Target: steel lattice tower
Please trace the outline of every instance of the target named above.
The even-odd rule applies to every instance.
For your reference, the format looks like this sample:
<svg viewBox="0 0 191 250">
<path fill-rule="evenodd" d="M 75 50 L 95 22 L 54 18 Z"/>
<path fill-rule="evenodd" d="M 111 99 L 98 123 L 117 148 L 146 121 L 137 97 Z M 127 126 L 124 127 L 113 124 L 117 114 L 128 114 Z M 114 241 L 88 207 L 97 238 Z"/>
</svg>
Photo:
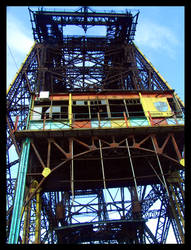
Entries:
<svg viewBox="0 0 191 250">
<path fill-rule="evenodd" d="M 178 244 L 184 243 L 184 105 L 178 96 L 141 52 L 133 42 L 139 13 L 98 13 L 85 6 L 74 12 L 33 11 L 29 9 L 35 43 L 7 92 L 7 243 L 46 243 L 50 244 L 65 243 L 78 243 L 165 244 L 171 225 Z M 91 26 L 106 26 L 106 33 L 105 37 L 93 36 L 65 36 L 64 29 L 67 25 L 77 25 L 85 31 Z M 11 178 L 11 167 L 18 165 L 18 173 L 17 180 Z M 13 146 L 18 154 L 18 159 L 11 160 L 11 150 Z M 148 222 L 155 218 L 156 224 L 154 231 Z"/>
</svg>

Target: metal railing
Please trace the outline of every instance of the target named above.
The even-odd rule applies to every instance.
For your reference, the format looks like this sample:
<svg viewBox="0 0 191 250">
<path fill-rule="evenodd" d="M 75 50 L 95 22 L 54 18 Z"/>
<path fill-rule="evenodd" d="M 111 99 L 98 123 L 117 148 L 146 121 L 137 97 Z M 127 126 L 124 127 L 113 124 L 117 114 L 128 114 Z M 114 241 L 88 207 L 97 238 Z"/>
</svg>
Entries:
<svg viewBox="0 0 191 250">
<path fill-rule="evenodd" d="M 114 127 L 129 127 L 136 126 L 137 127 L 148 126 L 175 125 L 180 125 L 184 124 L 183 114 L 179 112 L 175 114 L 174 112 L 166 112 L 166 117 L 158 117 L 161 112 L 148 112 L 146 117 L 142 112 L 132 112 L 128 113 L 128 117 L 126 112 L 112 112 L 109 114 L 106 112 L 99 112 L 95 113 L 74 113 L 71 115 L 71 119 L 67 119 L 66 113 L 54 113 L 51 117 L 44 115 L 43 119 L 34 119 L 35 115 L 33 115 L 31 122 L 36 125 L 39 129 L 53 129 L 57 127 L 61 129 L 68 128 L 74 128 L 72 127 L 79 128 L 87 128 L 87 124 L 90 123 L 90 127 L 94 128 L 99 127 L 99 128 Z M 41 124 L 39 128 L 38 124 Z M 65 116 L 66 118 L 61 118 Z M 51 125 L 52 122 L 52 127 Z M 30 130 L 30 125 L 29 128 Z"/>
<path fill-rule="evenodd" d="M 53 113 L 50 117 L 50 115 L 34 112 L 33 113 L 29 122 L 29 126 L 25 129 L 34 130 L 58 129 L 62 129 L 85 128 L 101 128 L 113 128 L 117 127 L 126 128 L 130 127 L 157 126 L 162 126 L 167 125 L 165 126 L 176 125 L 184 125 L 184 113 L 180 111 L 176 112 L 165 112 L 165 117 L 163 112 L 145 112 L 145 114 L 141 111 L 137 111 L 135 112 L 128 112 L 130 113 L 122 112 L 109 112 L 81 113 L 75 113 L 69 114 L 65 112 Z M 15 124 L 15 128 L 14 133 L 17 129 L 17 125 L 19 121 L 19 117 L 16 117 Z M 163 114 L 163 116 L 160 115 Z"/>
</svg>

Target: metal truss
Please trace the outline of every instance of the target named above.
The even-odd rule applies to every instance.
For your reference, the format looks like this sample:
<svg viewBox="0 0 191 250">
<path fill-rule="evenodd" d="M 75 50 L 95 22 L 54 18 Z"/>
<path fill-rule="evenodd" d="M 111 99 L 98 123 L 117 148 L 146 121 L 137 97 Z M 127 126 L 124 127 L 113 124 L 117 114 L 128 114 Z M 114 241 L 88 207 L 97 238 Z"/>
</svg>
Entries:
<svg viewBox="0 0 191 250">
<path fill-rule="evenodd" d="M 165 90 L 169 89 L 165 82 L 163 81 L 155 70 L 145 59 L 134 44 L 130 44 L 118 46 L 115 44 L 108 44 L 106 38 L 95 38 L 79 36 L 80 37 L 68 37 L 64 38 L 63 45 L 49 45 L 36 44 L 33 51 L 35 57 L 28 58 L 29 64 L 21 70 L 21 72 L 18 76 L 22 75 L 22 78 L 17 77 L 16 81 L 14 84 L 17 89 L 17 93 L 12 87 L 8 97 L 11 103 L 7 105 L 15 105 L 12 102 L 20 100 L 20 105 L 26 105 L 27 96 L 26 95 L 28 92 L 28 99 L 34 90 L 38 93 L 43 90 L 47 90 L 51 93 L 55 93 L 73 91 L 79 91 L 83 92 L 88 91 L 101 91 L 110 89 L 131 90 Z M 17 110 L 10 109 L 10 111 L 14 112 L 14 116 L 18 115 Z M 10 127 L 14 126 L 9 119 Z M 22 82 L 22 85 L 16 86 L 20 83 Z M 29 90 L 28 85 L 32 87 Z"/>
<path fill-rule="evenodd" d="M 127 219 L 125 212 L 128 214 L 129 207 L 131 207 L 132 201 L 127 188 L 116 188 L 114 189 L 105 189 L 103 195 L 103 190 L 90 190 L 82 191 L 80 190 L 75 192 L 75 197 L 72 197 L 71 192 L 57 192 L 45 193 L 41 196 L 44 201 L 42 202 L 41 219 L 41 235 L 40 242 L 52 244 L 61 243 L 76 243 L 80 242 L 96 244 L 97 243 L 117 243 L 164 244 L 169 230 L 170 220 L 168 216 L 166 226 L 164 227 L 162 240 L 154 234 L 160 234 L 160 228 L 154 231 L 148 227 L 146 222 L 151 219 L 156 219 L 161 220 L 160 213 L 168 213 L 168 209 L 160 209 L 156 210 L 150 209 L 144 215 L 142 219 Z M 123 231 L 122 228 L 119 234 L 119 228 L 115 229 L 114 224 L 109 227 L 109 223 L 114 223 L 116 222 L 128 222 L 129 226 L 126 227 L 131 229 L 132 234 L 132 224 L 130 227 L 130 223 L 142 223 L 142 236 L 140 236 L 139 231 L 135 231 L 135 234 L 131 240 L 131 236 L 127 237 L 128 231 Z M 144 204 L 147 200 L 146 196 L 150 194 L 153 190 L 151 187 L 139 186 L 143 190 L 147 189 L 142 197 L 141 203 Z M 35 240 L 34 234 L 35 230 L 31 226 L 31 233 L 28 232 L 28 236 L 32 242 Z M 84 234 L 84 230 L 87 225 L 92 225 L 93 228 L 91 232 L 85 232 L 86 238 Z M 162 199 L 162 197 L 155 195 L 156 200 Z M 126 239 L 122 238 L 122 232 L 126 234 Z M 162 208 L 163 199 L 160 203 Z M 31 206 L 31 210 L 36 211 Z M 117 231 L 119 239 L 117 241 Z M 124 199 L 122 198 L 124 193 L 125 193 Z M 60 207 L 60 211 L 59 211 L 58 207 Z M 137 240 L 135 236 L 135 235 L 137 235 Z"/>
<path fill-rule="evenodd" d="M 86 33 L 88 28 L 96 25 L 103 26 L 101 25 L 108 27 L 110 34 L 110 38 L 116 38 L 126 40 L 128 42 L 134 39 L 134 37 L 139 11 L 134 17 L 130 12 L 122 13 L 96 13 L 86 6 L 75 12 L 51 12 L 46 11 L 46 16 L 44 11 L 33 11 L 29 9 L 31 20 L 34 38 L 37 42 L 43 43 L 44 41 L 53 43 L 52 42 L 56 41 L 56 43 L 62 42 L 63 38 L 63 27 L 67 25 L 76 25 L 82 27 Z"/>
<path fill-rule="evenodd" d="M 121 134 L 88 136 L 82 137 L 73 135 L 65 138 L 59 138 L 54 134 L 49 138 L 37 139 L 31 135 L 30 142 L 30 163 L 28 168 L 22 213 L 19 243 L 116 243 L 143 244 L 147 243 L 158 244 L 165 244 L 171 224 L 178 244 L 184 242 L 184 169 L 179 162 L 183 151 L 183 136 L 173 131 L 162 135 L 158 134 L 128 135 Z M 133 42 L 138 17 L 138 13 L 134 16 L 128 12 L 124 14 L 108 13 L 96 13 L 84 7 L 76 12 L 30 12 L 35 43 L 25 60 L 9 89 L 7 95 L 7 223 L 7 237 L 9 233 L 17 181 L 11 174 L 11 169 L 18 166 L 22 153 L 22 135 L 19 139 L 19 132 L 26 129 L 29 119 L 30 103 L 34 94 L 38 95 L 40 91 L 45 90 L 55 93 L 81 92 L 94 91 L 98 92 L 110 90 L 122 91 L 131 90 L 147 90 L 154 91 L 171 89 L 169 86 Z M 79 25 L 86 32 L 90 25 L 106 25 L 106 37 L 69 36 L 65 37 L 62 29 L 67 25 Z M 150 229 L 147 223 L 150 219 L 157 219 L 157 225 L 154 231 Z M 46 167 L 51 171 L 47 175 L 43 172 Z M 159 208 L 153 209 L 155 203 L 160 203 Z M 180 107 L 184 108 L 182 102 L 178 99 Z M 13 159 L 12 155 L 13 150 L 17 156 Z M 117 171 L 118 162 L 122 163 Z M 87 170 L 90 176 L 86 177 Z"/>
<path fill-rule="evenodd" d="M 30 201 L 40 187 L 45 192 L 41 193 L 42 201 L 42 206 L 41 215 L 47 223 L 41 226 L 42 237 L 40 239 L 41 242 L 68 243 L 76 243 L 80 242 L 93 243 L 102 243 L 107 242 L 114 243 L 137 243 L 141 244 L 146 243 L 161 244 L 165 243 L 171 222 L 177 235 L 177 242 L 182 243 L 181 232 L 183 225 L 178 222 L 182 215 L 177 213 L 181 209 L 184 209 L 183 192 L 179 192 L 179 203 L 174 202 L 175 197 L 170 192 L 172 177 L 178 186 L 179 179 L 174 179 L 175 172 L 173 168 L 163 169 L 171 162 L 176 163 L 180 167 L 178 159 L 179 153 L 181 146 L 177 147 L 173 140 L 174 136 L 169 134 L 163 142 L 159 136 L 148 135 L 144 137 L 142 136 L 118 137 L 95 137 L 84 139 L 75 138 L 66 140 L 64 144 L 57 140 L 52 139 L 47 140 L 47 144 L 40 145 L 35 139 L 31 143 L 31 166 L 40 166 L 36 169 L 29 167 L 29 171 L 27 175 L 27 183 L 32 183 L 35 178 L 39 183 L 28 196 L 26 200 L 25 207 L 29 206 Z M 125 178 L 121 178 L 111 164 L 110 161 L 121 161 L 124 157 L 128 160 L 132 160 L 136 178 L 127 171 Z M 91 173 L 95 167 L 97 172 L 93 172 L 92 178 L 98 172 L 102 173 L 93 179 L 84 179 L 87 175 L 90 178 L 90 171 L 88 174 L 88 163 L 82 166 L 86 169 L 86 175 L 82 173 L 81 163 L 86 159 L 86 163 L 91 161 Z M 146 222 L 151 219 L 157 219 L 158 221 L 155 232 L 147 227 Z M 163 166 L 162 173 L 157 166 L 155 148 L 157 148 L 157 155 L 160 151 L 160 161 Z M 51 171 L 50 175 L 44 177 L 40 177 L 45 165 L 50 167 Z M 140 166 L 137 161 L 141 156 L 142 166 L 147 173 L 144 177 L 137 166 Z M 97 183 L 101 183 L 102 189 L 91 189 L 93 181 Z M 109 187 L 118 186 L 117 181 L 120 183 L 127 183 L 120 188 L 114 189 Z M 68 189 L 68 191 L 51 192 L 47 190 L 63 189 Z M 157 209 L 153 209 L 153 205 L 159 201 L 161 206 Z M 65 173 L 66 179 L 59 178 L 65 168 Z M 150 185 L 151 181 L 150 177 L 155 182 L 160 184 Z M 167 196 L 166 184 L 168 187 L 170 199 Z M 124 152 L 130 149 L 130 157 Z M 175 149 L 169 152 L 168 147 Z M 90 230 L 91 233 L 87 234 L 85 230 Z M 54 153 L 54 160 L 50 155 Z M 153 148 L 152 140 L 156 146 Z M 152 162 L 152 167 L 147 163 Z M 112 174 L 109 175 L 108 168 Z M 102 151 L 102 158 L 99 157 Z M 163 182 L 162 177 L 166 177 Z M 103 190 L 103 185 L 107 188 Z M 55 160 L 56 159 L 62 159 L 61 161 Z M 170 144 L 166 147 L 168 141 Z M 133 229 L 135 232 L 131 235 Z M 119 172 L 123 171 L 123 167 Z M 130 166 L 127 165 L 128 170 Z"/>
<path fill-rule="evenodd" d="M 35 44 L 29 55 L 26 59 L 10 88 L 7 95 L 7 149 L 8 151 L 13 143 L 17 154 L 20 155 L 20 145 L 15 141 L 14 134 L 16 120 L 17 122 L 17 130 L 25 128 L 27 121 L 27 117 L 29 109 L 29 104 L 33 93 L 38 93 L 42 90 L 48 90 L 52 93 L 75 91 L 102 91 L 110 89 L 135 90 L 164 90 L 169 88 L 166 84 L 141 54 L 135 45 L 128 44 L 120 49 L 119 47 L 107 48 L 103 42 L 105 38 L 98 38 L 72 37 L 66 39 L 66 46 L 49 45 Z M 121 61 L 118 62 L 119 58 L 124 58 L 124 63 Z M 183 108 L 182 104 L 179 105 Z M 98 48 L 100 42 L 100 48 Z M 80 47 L 78 50 L 78 44 Z M 85 53 L 83 49 L 85 47 Z"/>
</svg>

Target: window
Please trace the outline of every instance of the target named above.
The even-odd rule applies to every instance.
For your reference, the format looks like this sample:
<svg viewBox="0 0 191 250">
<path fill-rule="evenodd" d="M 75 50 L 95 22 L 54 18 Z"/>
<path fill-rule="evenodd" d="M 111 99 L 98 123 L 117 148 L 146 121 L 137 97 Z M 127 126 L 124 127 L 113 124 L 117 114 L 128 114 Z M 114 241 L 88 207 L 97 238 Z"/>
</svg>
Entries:
<svg viewBox="0 0 191 250">
<path fill-rule="evenodd" d="M 61 106 L 61 119 L 68 119 L 68 105 L 66 106 Z"/>
<path fill-rule="evenodd" d="M 84 119 L 89 119 L 89 112 L 88 101 L 80 100 L 75 100 L 77 101 L 73 101 L 72 110 L 73 115 L 73 119 L 77 120 Z"/>
<path fill-rule="evenodd" d="M 98 119 L 98 112 L 100 117 L 101 118 L 103 119 L 108 117 L 107 108 L 107 104 L 106 100 L 91 100 L 90 103 L 90 109 L 91 115 L 91 119 Z"/>
<path fill-rule="evenodd" d="M 72 107 L 73 118 L 76 119 L 98 119 L 98 112 L 101 119 L 104 119 L 108 117 L 107 108 L 107 104 L 106 100 L 89 100 L 91 101 L 85 100 L 76 100 L 71 104 L 73 104 Z"/>
<path fill-rule="evenodd" d="M 142 116 L 145 116 L 144 111 L 139 99 L 127 99 L 125 100 L 128 113 L 128 117 L 135 117 L 140 116 L 138 117 Z"/>
<path fill-rule="evenodd" d="M 68 108 L 69 102 L 67 101 L 51 101 L 53 102 L 48 104 L 50 105 L 46 105 L 41 106 L 42 111 L 41 114 L 41 119 L 44 119 L 44 115 L 46 114 L 46 119 L 68 119 Z M 37 106 L 36 109 L 38 106 L 37 104 Z M 40 104 L 42 105 L 42 103 Z M 44 105 L 44 102 L 43 103 Z"/>
<path fill-rule="evenodd" d="M 32 120 L 40 120 L 41 119 L 42 107 L 36 106 L 38 107 L 34 107 L 33 110 Z"/>
<path fill-rule="evenodd" d="M 127 99 L 125 100 L 127 105 L 133 105 L 140 104 L 140 99 Z"/>
<path fill-rule="evenodd" d="M 61 118 L 61 106 L 52 106 L 52 117 L 53 119 L 57 119 Z"/>
<path fill-rule="evenodd" d="M 161 112 L 165 112 L 168 111 L 168 106 L 166 102 L 162 102 L 161 101 L 157 102 L 154 102 L 154 105 L 157 110 Z"/>
<path fill-rule="evenodd" d="M 69 101 L 67 100 L 55 100 L 57 101 L 52 101 L 52 118 L 55 119 L 68 119 L 68 109 Z"/>
<path fill-rule="evenodd" d="M 109 100 L 109 104 L 111 117 L 122 118 L 124 118 L 124 116 L 123 112 L 126 112 L 124 101 L 125 100 Z"/>
<path fill-rule="evenodd" d="M 167 98 L 167 100 L 170 106 L 171 110 L 175 113 L 178 118 L 182 118 L 183 114 L 182 111 L 178 106 L 174 99 L 175 98 Z"/>
<path fill-rule="evenodd" d="M 90 100 L 90 105 L 106 105 L 106 100 L 92 100 L 91 102 Z"/>
<path fill-rule="evenodd" d="M 88 103 L 88 101 L 80 100 L 76 100 L 78 101 L 73 101 L 73 105 L 87 105 Z"/>
</svg>

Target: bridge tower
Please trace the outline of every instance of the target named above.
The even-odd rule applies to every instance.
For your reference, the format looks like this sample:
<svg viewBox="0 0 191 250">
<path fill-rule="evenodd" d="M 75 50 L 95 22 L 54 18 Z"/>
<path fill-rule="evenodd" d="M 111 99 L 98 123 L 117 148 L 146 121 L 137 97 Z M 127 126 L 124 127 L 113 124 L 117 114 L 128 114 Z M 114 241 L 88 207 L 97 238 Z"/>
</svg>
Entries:
<svg viewBox="0 0 191 250">
<path fill-rule="evenodd" d="M 134 15 L 130 12 L 118 13 L 95 12 L 85 6 L 74 12 L 34 11 L 29 9 L 35 43 L 7 92 L 7 243 L 70 244 L 93 244 L 97 243 L 124 244 L 165 244 L 171 227 L 178 244 L 184 243 L 184 105 L 175 92 L 133 42 L 139 13 Z M 87 36 L 86 31 L 93 26 L 105 26 L 106 36 Z M 78 25 L 85 31 L 85 35 L 65 35 L 65 28 Z M 11 167 L 18 165 L 17 180 L 11 178 Z M 18 157 L 11 160 L 11 147 L 14 147 Z"/>
</svg>

